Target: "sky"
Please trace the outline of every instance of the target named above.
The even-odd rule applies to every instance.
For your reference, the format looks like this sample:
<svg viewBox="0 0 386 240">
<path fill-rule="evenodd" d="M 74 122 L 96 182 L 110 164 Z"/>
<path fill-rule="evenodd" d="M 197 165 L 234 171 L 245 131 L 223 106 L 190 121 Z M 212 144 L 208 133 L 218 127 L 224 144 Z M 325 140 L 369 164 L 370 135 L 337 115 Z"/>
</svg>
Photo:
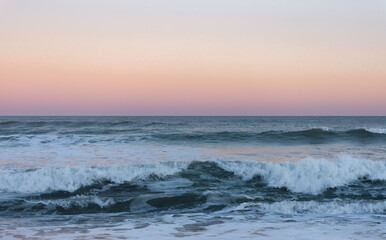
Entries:
<svg viewBox="0 0 386 240">
<path fill-rule="evenodd" d="M 247 0 L 114 0 L 110 1 L 94 0 L 0 0 L 0 115 L 386 115 L 386 0 L 267 0 L 263 1 Z"/>
</svg>

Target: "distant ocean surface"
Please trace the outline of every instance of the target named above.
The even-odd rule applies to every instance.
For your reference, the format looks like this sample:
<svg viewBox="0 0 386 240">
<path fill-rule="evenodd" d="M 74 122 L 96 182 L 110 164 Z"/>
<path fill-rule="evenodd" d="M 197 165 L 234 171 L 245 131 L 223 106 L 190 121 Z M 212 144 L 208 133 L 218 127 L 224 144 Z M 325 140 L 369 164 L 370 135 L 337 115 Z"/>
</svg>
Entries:
<svg viewBox="0 0 386 240">
<path fill-rule="evenodd" d="M 386 239 L 386 117 L 0 117 L 0 238 L 9 239 L 168 239 L 176 238 L 193 239 Z"/>
</svg>

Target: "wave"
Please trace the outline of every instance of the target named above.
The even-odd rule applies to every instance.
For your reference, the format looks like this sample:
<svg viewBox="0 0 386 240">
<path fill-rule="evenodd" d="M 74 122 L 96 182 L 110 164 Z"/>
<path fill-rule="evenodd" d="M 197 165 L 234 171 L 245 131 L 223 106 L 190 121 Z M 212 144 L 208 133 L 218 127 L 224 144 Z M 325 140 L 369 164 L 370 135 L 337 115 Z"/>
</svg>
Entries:
<svg viewBox="0 0 386 240">
<path fill-rule="evenodd" d="M 360 141 L 362 142 L 368 140 L 386 140 L 383 129 L 355 129 L 344 131 L 335 131 L 325 128 L 314 128 L 300 131 L 268 131 L 256 133 L 245 131 L 227 131 L 213 132 L 191 133 L 156 134 L 152 137 L 164 140 L 173 141 L 253 141 L 275 143 L 306 143 L 315 144 L 328 143 L 334 141 Z"/>
<path fill-rule="evenodd" d="M 214 131 L 208 132 L 206 128 L 201 131 L 189 132 L 187 133 L 185 128 L 190 124 L 185 122 L 151 121 L 145 121 L 138 118 L 138 121 L 122 120 L 118 120 L 108 121 L 108 119 L 100 119 L 97 121 L 91 121 L 88 119 L 80 120 L 58 120 L 22 121 L 4 121 L 0 122 L 0 135 L 4 136 L 15 135 L 55 135 L 59 137 L 77 135 L 85 135 L 90 136 L 107 135 L 118 136 L 119 140 L 125 137 L 124 141 L 136 141 L 139 139 L 143 141 L 193 142 L 201 143 L 206 142 L 214 143 L 221 142 L 245 142 L 292 145 L 301 144 L 326 144 L 341 141 L 351 142 L 365 144 L 380 142 L 386 142 L 386 128 L 358 128 L 341 131 L 327 127 L 313 128 L 295 131 L 286 131 L 270 130 L 261 132 L 257 131 L 242 131 L 238 130 L 232 131 L 231 127 L 226 131 Z M 143 137 L 135 138 L 131 136 L 133 133 L 137 135 L 143 135 Z M 176 130 L 177 126 L 182 126 L 181 132 Z M 1 141 L 7 140 L 3 138 Z"/>
<path fill-rule="evenodd" d="M 186 168 L 187 163 L 183 162 L 167 162 L 163 163 L 125 165 L 124 166 L 94 167 L 89 168 L 85 167 L 76 167 L 54 168 L 46 167 L 19 172 L 19 171 L 0 170 L 0 192 L 36 193 L 56 190 L 54 191 L 62 190 L 72 192 L 82 187 L 91 185 L 96 183 L 103 182 L 122 183 L 138 179 L 145 179 L 152 176 L 160 178 L 180 172 L 182 168 Z"/>
<path fill-rule="evenodd" d="M 386 128 L 365 128 L 365 130 L 372 133 L 381 134 L 386 134 Z"/>
<path fill-rule="evenodd" d="M 40 127 L 67 127 L 71 128 L 88 127 L 90 126 L 95 127 L 102 127 L 106 128 L 113 127 L 122 127 L 134 125 L 144 127 L 148 127 L 160 125 L 173 126 L 182 126 L 187 124 L 180 122 L 175 123 L 164 121 L 166 122 L 158 121 L 146 121 L 139 119 L 138 121 L 130 120 L 116 120 L 109 121 L 106 119 L 100 119 L 95 121 L 89 120 L 56 120 L 52 119 L 50 120 L 26 121 L 16 121 L 14 120 L 0 121 L 0 126 L 18 126 L 35 127 L 39 128 Z"/>
<path fill-rule="evenodd" d="M 57 208 L 59 207 L 64 209 L 77 208 L 81 208 L 86 209 L 93 205 L 97 205 L 100 209 L 111 207 L 112 205 L 116 204 L 115 200 L 112 198 L 102 198 L 97 196 L 77 195 L 78 196 L 73 196 L 66 199 L 44 200 L 24 200 L 27 204 L 31 204 L 35 206 L 38 205 L 43 205 L 44 207 L 53 208 Z"/>
<path fill-rule="evenodd" d="M 74 196 L 66 199 L 46 200 L 25 200 L 20 204 L 24 209 L 31 208 L 45 212 L 54 212 L 58 211 L 63 214 L 94 212 L 122 212 L 152 210 L 159 208 L 170 207 L 178 208 L 207 207 L 204 209 L 209 210 L 207 202 L 209 200 L 203 196 L 192 194 L 182 194 L 182 195 L 170 197 L 161 197 L 137 199 L 133 198 L 121 201 L 117 201 L 110 197 L 104 197 L 81 195 Z M 210 205 L 211 210 L 219 210 L 223 212 L 242 211 L 240 212 L 255 211 L 264 213 L 281 214 L 299 214 L 312 213 L 336 215 L 337 214 L 382 214 L 386 212 L 386 200 L 381 201 L 363 200 L 356 201 L 350 200 L 335 200 L 326 202 L 314 201 L 297 201 L 286 200 L 271 203 L 265 202 L 244 202 L 240 204 L 230 204 L 222 208 L 216 209 L 214 205 Z"/>
<path fill-rule="evenodd" d="M 2 169 L 0 173 L 0 192 L 36 193 L 48 191 L 56 191 L 60 190 L 72 192 L 82 187 L 105 182 L 119 184 L 136 180 L 144 180 L 152 177 L 156 179 L 179 175 L 188 177 L 196 174 L 200 179 L 205 174 L 213 177 L 207 181 L 218 181 L 226 183 L 230 176 L 238 177 L 243 181 L 250 181 L 256 178 L 261 178 L 264 184 L 272 188 L 284 188 L 292 192 L 317 195 L 328 189 L 348 185 L 358 180 L 363 179 L 374 181 L 386 181 L 386 161 L 377 161 L 356 159 L 349 156 L 342 156 L 333 161 L 321 159 L 307 158 L 294 162 L 266 162 L 244 161 L 234 161 L 190 162 L 186 161 L 164 162 L 144 164 L 136 164 L 117 166 L 93 167 L 78 167 L 52 168 L 46 167 L 21 171 Z"/>
<path fill-rule="evenodd" d="M 329 202 L 305 201 L 283 201 L 271 203 L 242 203 L 233 210 L 240 211 L 254 210 L 256 209 L 259 211 L 264 212 L 280 214 L 301 214 L 308 213 L 329 214 L 333 215 L 340 214 L 364 214 L 368 213 L 375 214 L 381 214 L 385 213 L 386 209 L 386 201 L 342 201 L 337 200 Z"/>
<path fill-rule="evenodd" d="M 297 214 L 312 213 L 335 214 L 386 213 L 386 201 L 384 195 L 386 188 L 386 161 L 361 160 L 348 156 L 342 156 L 334 160 L 306 158 L 295 162 L 217 161 L 184 161 L 97 167 L 82 167 L 18 169 L 0 169 L 0 212 L 11 214 L 70 214 L 113 212 L 151 213 L 155 211 L 188 212 L 206 212 L 221 211 L 230 212 L 245 211 L 279 214 Z"/>
<path fill-rule="evenodd" d="M 183 208 L 191 209 L 205 203 L 205 197 L 197 194 L 188 193 L 179 195 L 163 197 L 155 194 L 151 195 L 139 196 L 123 199 L 115 199 L 111 197 L 104 197 L 85 195 L 78 195 L 63 199 L 36 200 L 26 199 L 18 203 L 20 209 L 29 209 L 33 208 L 38 211 L 45 213 L 59 212 L 63 214 L 79 213 L 80 212 L 84 213 L 89 212 L 89 213 L 98 212 L 142 212 L 150 210 L 163 209 L 185 209 Z"/>
<path fill-rule="evenodd" d="M 16 121 L 0 121 L 0 126 L 5 126 L 17 124 L 20 122 Z"/>
<path fill-rule="evenodd" d="M 43 136 L 47 138 L 53 139 L 52 143 L 68 138 L 72 138 L 78 136 L 87 137 L 82 140 L 86 142 L 90 141 L 94 143 L 101 141 L 106 142 L 106 137 L 98 138 L 101 136 L 109 136 L 110 142 L 127 142 L 150 141 L 154 142 L 161 141 L 177 143 L 187 143 L 185 142 L 202 143 L 243 142 L 261 144 L 296 145 L 301 144 L 327 144 L 337 142 L 350 142 L 362 144 L 382 143 L 386 143 L 386 134 L 382 133 L 384 129 L 354 129 L 342 132 L 319 128 L 315 128 L 299 131 L 267 131 L 263 132 L 233 131 L 207 132 L 185 133 L 171 133 L 165 134 L 155 133 L 150 130 L 144 130 L 144 128 L 135 126 L 128 128 L 108 128 L 102 127 L 51 129 L 44 129 L 34 128 L 27 130 L 25 128 L 23 134 L 18 134 L 18 131 L 4 129 L 0 129 L 0 141 L 14 141 L 14 140 L 30 142 L 32 138 Z M 28 136 L 28 138 L 20 138 L 24 136 Z M 51 133 L 56 130 L 56 134 Z M 56 135 L 56 140 L 52 138 Z"/>
<path fill-rule="evenodd" d="M 132 125 L 136 123 L 135 121 L 127 121 L 129 120 L 125 121 L 113 122 L 110 124 L 113 126 L 123 126 Z"/>
<path fill-rule="evenodd" d="M 115 129 L 103 128 L 99 128 L 97 129 L 90 129 L 74 130 L 70 130 L 62 131 L 58 132 L 58 135 L 62 136 L 69 135 L 104 135 L 125 134 L 135 132 L 139 132 L 142 130 L 138 128 L 124 129 Z"/>
<path fill-rule="evenodd" d="M 328 188 L 332 188 L 346 185 L 364 177 L 370 180 L 386 180 L 386 161 L 376 161 L 356 159 L 349 156 L 340 156 L 337 160 L 333 161 L 322 159 L 306 158 L 294 163 L 288 162 L 281 163 L 267 162 L 262 163 L 252 162 L 217 162 L 220 167 L 237 175 L 246 180 L 250 180 L 257 176 L 261 177 L 267 182 L 268 186 L 279 188 L 284 187 L 293 192 L 297 192 L 313 194 L 319 194 Z"/>
</svg>

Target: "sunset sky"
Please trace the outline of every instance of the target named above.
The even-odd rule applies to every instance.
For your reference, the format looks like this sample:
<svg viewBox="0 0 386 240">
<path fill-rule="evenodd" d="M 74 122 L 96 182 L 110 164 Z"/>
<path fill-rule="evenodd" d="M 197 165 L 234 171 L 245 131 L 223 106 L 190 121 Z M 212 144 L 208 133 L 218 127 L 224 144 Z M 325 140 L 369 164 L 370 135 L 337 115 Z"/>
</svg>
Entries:
<svg viewBox="0 0 386 240">
<path fill-rule="evenodd" d="M 246 0 L 115 0 L 111 1 L 91 0 L 0 0 L 0 115 L 386 115 L 386 0 L 325 0 L 321 1 L 305 0 L 268 0 L 264 1 Z"/>
</svg>

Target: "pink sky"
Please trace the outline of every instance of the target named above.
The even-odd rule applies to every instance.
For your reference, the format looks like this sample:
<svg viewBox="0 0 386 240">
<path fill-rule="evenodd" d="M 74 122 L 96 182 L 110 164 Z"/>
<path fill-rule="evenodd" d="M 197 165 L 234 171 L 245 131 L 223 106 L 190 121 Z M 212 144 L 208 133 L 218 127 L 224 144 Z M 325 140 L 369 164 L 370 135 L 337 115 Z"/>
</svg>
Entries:
<svg viewBox="0 0 386 240">
<path fill-rule="evenodd" d="M 115 1 L 111 3 L 103 1 L 0 1 L 0 115 L 386 115 L 386 5 L 381 1 L 326 1 L 322 3 L 313 3 L 309 1 L 270 1 L 276 3 L 258 3 L 254 1 L 198 1 L 194 2 L 170 0 L 161 4 L 156 1 Z"/>
</svg>

